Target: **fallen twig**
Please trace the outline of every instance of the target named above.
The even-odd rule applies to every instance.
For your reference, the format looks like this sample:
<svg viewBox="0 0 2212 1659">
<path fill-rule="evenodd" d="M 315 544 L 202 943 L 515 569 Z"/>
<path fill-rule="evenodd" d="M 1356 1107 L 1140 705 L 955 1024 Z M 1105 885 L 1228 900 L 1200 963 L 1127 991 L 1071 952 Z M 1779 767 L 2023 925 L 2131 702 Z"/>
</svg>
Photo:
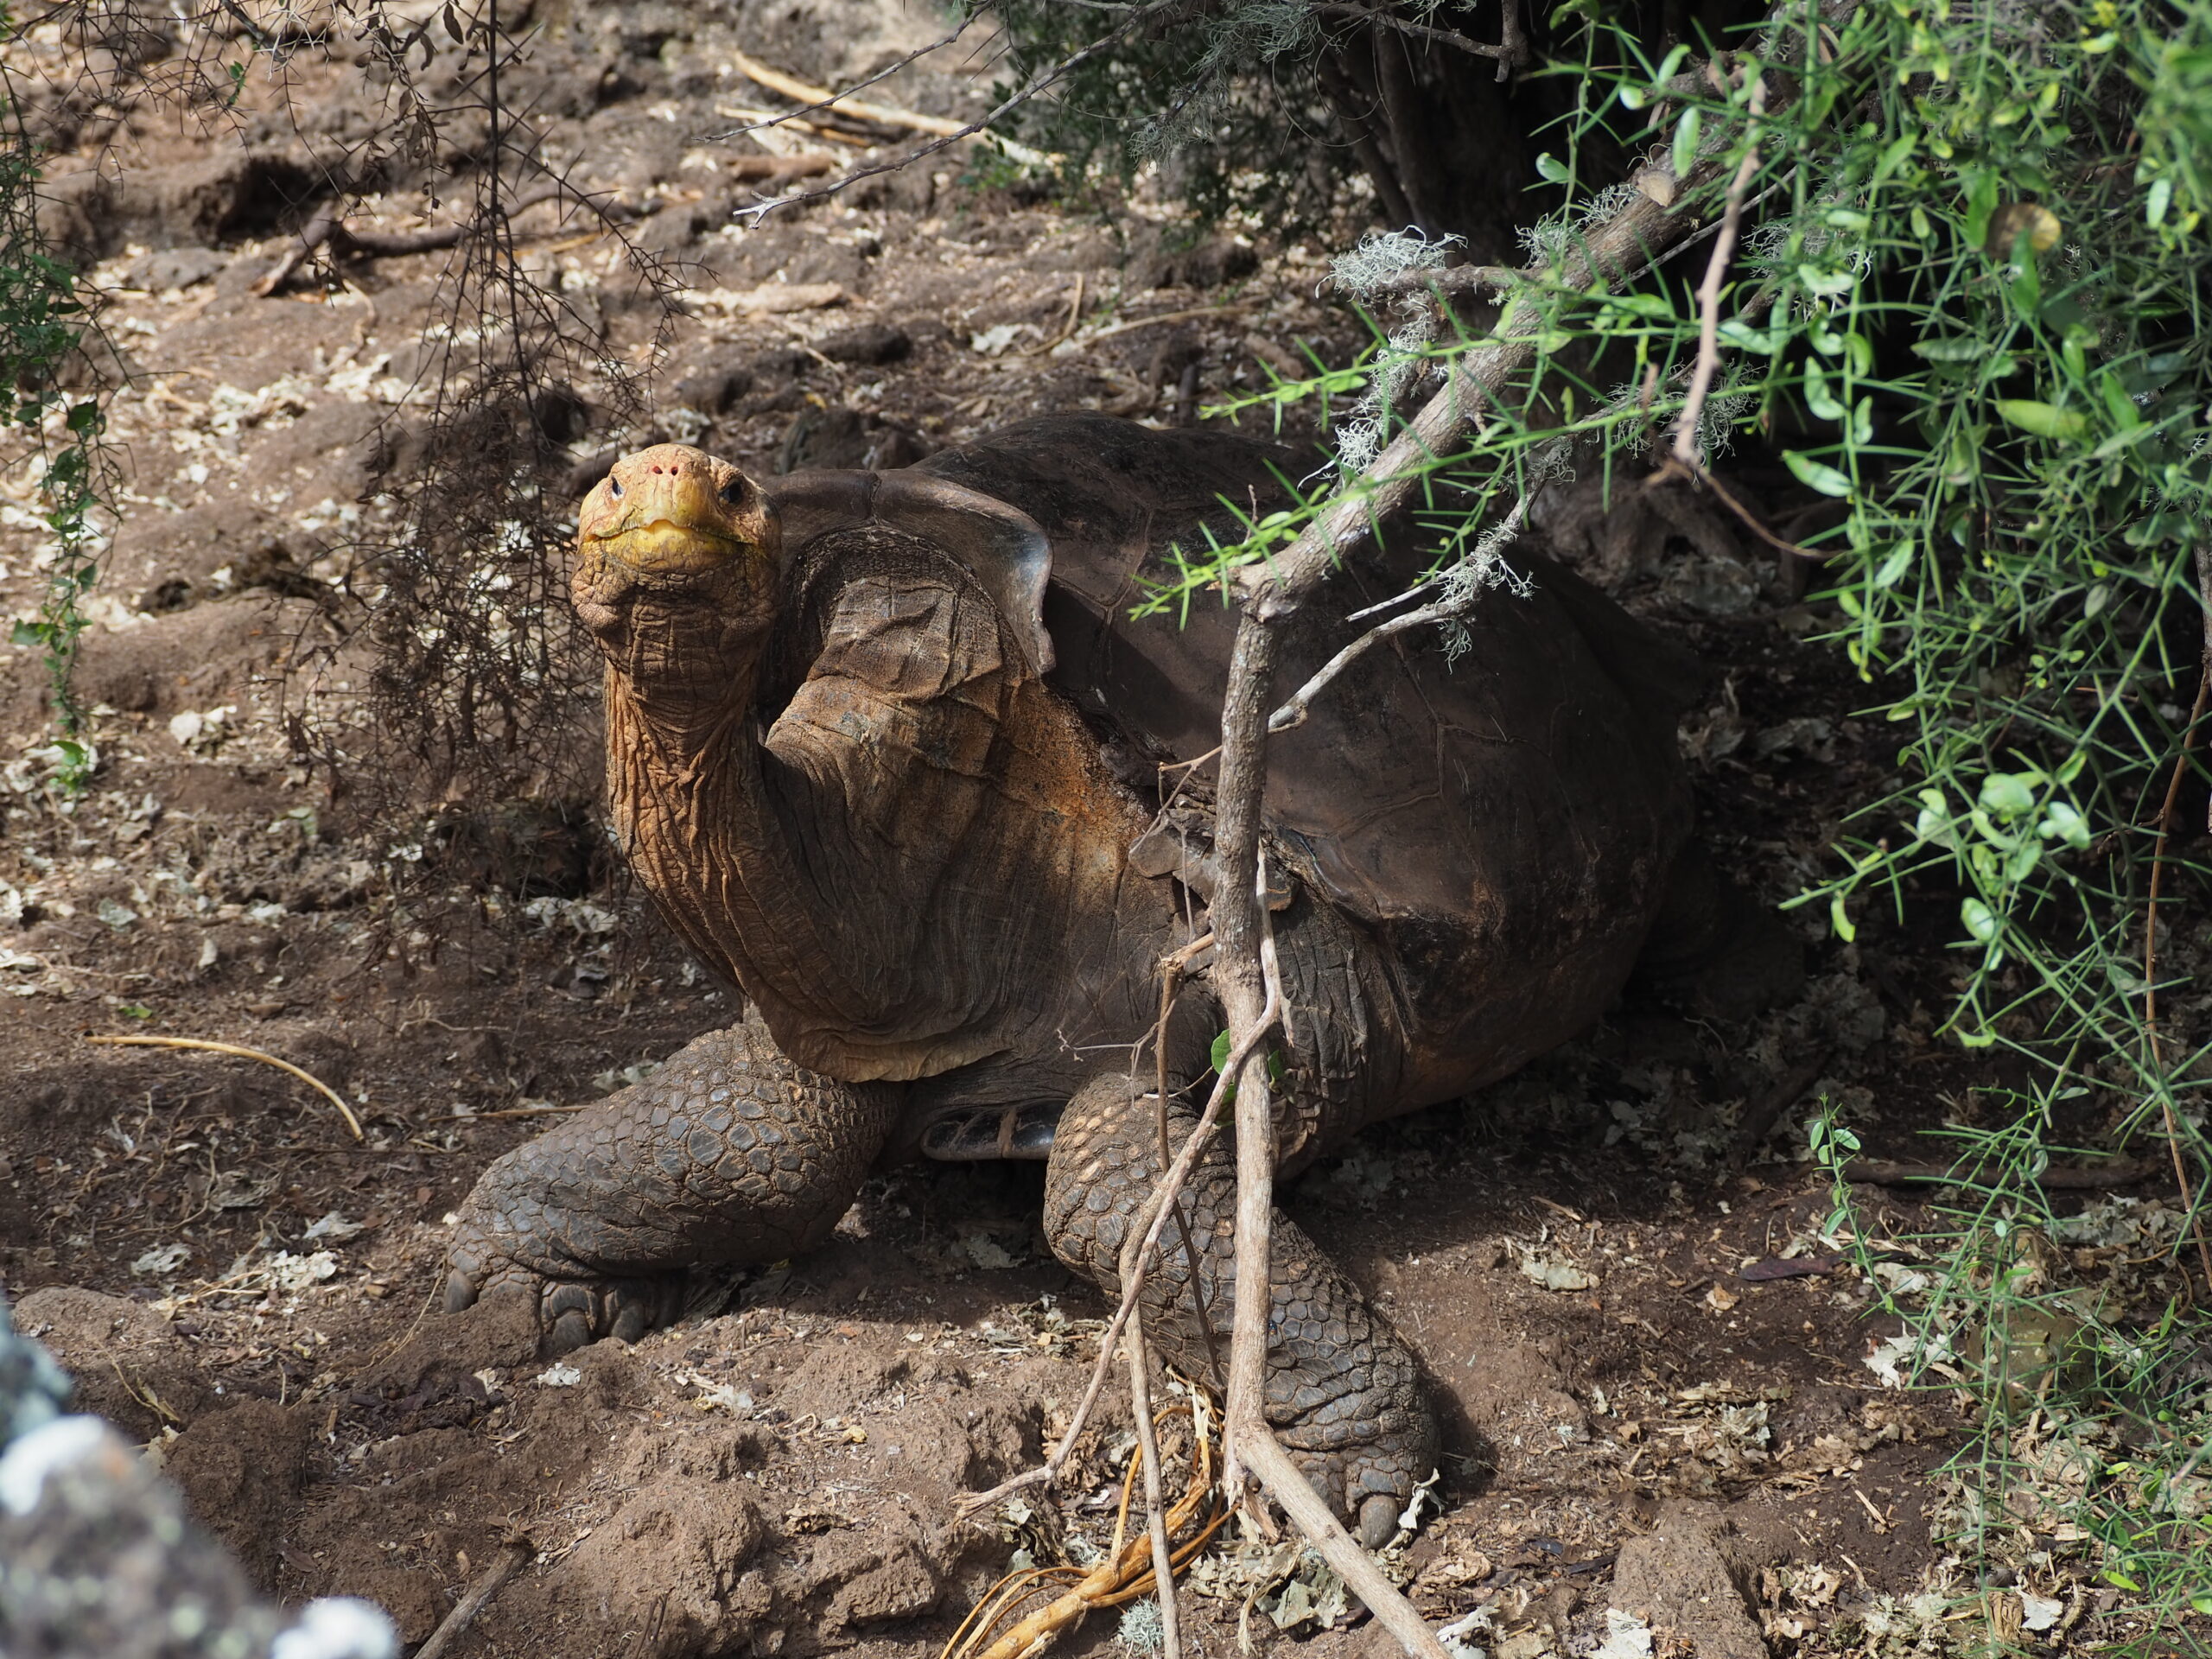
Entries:
<svg viewBox="0 0 2212 1659">
<path fill-rule="evenodd" d="M 347 225 L 334 204 L 327 204 L 310 217 L 290 247 L 251 290 L 259 298 L 276 294 L 315 252 L 326 247 L 337 257 L 381 257 L 431 251 L 456 245 L 484 227 L 492 209 L 467 222 L 452 222 L 406 232 L 378 232 Z M 544 202 L 565 198 L 596 214 L 603 222 L 613 223 L 617 211 L 613 203 L 587 194 L 560 180 L 543 182 L 497 205 L 497 212 L 509 219 Z M 745 157 L 771 164 L 758 175 L 764 179 L 777 176 L 778 165 L 804 162 L 805 167 L 786 168 L 781 176 L 796 177 L 830 169 L 829 157 Z"/>
<path fill-rule="evenodd" d="M 1106 326 L 1084 337 L 1084 343 L 1089 344 L 1141 328 L 1172 323 L 1214 318 L 1225 319 L 1236 316 L 1250 308 L 1250 302 L 1230 302 L 1222 304 L 1188 308 L 1141 318 L 1129 319 Z"/>
<path fill-rule="evenodd" d="M 1078 271 L 1075 279 L 1067 316 L 1060 331 L 1054 336 L 1026 351 L 1023 355 L 1038 356 L 1046 354 L 1073 336 L 1078 327 L 1086 289 L 1086 273 Z"/>
<path fill-rule="evenodd" d="M 2032 1179 L 2037 1185 L 2053 1191 L 2091 1191 L 2132 1185 L 2155 1176 L 2159 1171 L 2156 1161 L 2117 1159 L 2094 1166 L 2051 1166 Z M 1976 1179 L 1974 1170 L 1956 1165 L 1920 1164 L 1859 1159 L 1842 1166 L 1842 1179 L 1847 1182 L 1879 1185 L 1902 1185 L 1921 1184 L 1969 1185 Z"/>
<path fill-rule="evenodd" d="M 727 54 L 733 67 L 759 85 L 789 98 L 803 106 L 798 114 L 819 112 L 841 114 L 880 125 L 949 138 L 986 137 L 1012 160 L 1024 166 L 1052 165 L 1056 157 L 967 124 L 860 99 L 808 83 L 765 65 L 734 49 Z"/>
<path fill-rule="evenodd" d="M 975 1649 L 1003 1615 L 1046 1574 L 1032 1572 L 1002 1583 L 963 1623 L 941 1653 L 943 1659 L 1023 1659 L 1038 1652 L 1049 1638 L 1095 1610 L 1118 1605 L 1160 1586 L 1154 1537 L 1128 1535 L 1127 1522 L 1133 1485 L 1142 1465 L 1152 1468 L 1141 1448 L 1123 1478 L 1122 1499 L 1111 1542 L 1101 1560 L 1074 1585 L 1046 1605 L 1028 1613 L 977 1655 Z M 1198 1393 L 1192 1391 L 1193 1442 L 1191 1477 L 1186 1491 L 1164 1518 L 1164 1531 L 1170 1536 L 1197 1522 L 1195 1532 L 1167 1556 L 1167 1584 L 1172 1593 L 1173 1573 L 1189 1563 L 1206 1547 L 1230 1516 L 1226 1506 L 1208 1516 L 1205 1513 L 1214 1493 L 1214 1464 Z"/>
<path fill-rule="evenodd" d="M 144 1035 L 87 1036 L 86 1042 L 101 1046 L 162 1047 L 216 1052 L 257 1060 L 285 1071 L 308 1084 L 333 1103 L 356 1141 L 365 1141 L 364 1130 L 349 1105 L 334 1090 L 299 1066 L 261 1050 L 215 1040 Z"/>
<path fill-rule="evenodd" d="M 484 1572 L 414 1655 L 414 1659 L 439 1659 L 468 1627 L 512 1575 L 530 1560 L 535 1550 L 528 1538 L 517 1533 L 504 1539 L 499 1557 Z"/>
</svg>

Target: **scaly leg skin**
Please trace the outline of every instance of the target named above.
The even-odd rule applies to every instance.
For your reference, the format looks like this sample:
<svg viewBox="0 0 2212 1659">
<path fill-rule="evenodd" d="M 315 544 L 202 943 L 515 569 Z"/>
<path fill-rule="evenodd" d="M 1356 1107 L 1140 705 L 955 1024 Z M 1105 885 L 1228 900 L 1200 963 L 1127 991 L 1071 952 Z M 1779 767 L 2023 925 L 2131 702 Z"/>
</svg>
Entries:
<svg viewBox="0 0 2212 1659">
<path fill-rule="evenodd" d="M 899 1084 L 845 1084 L 799 1068 L 785 1058 L 754 1015 L 742 1024 L 696 1039 L 644 1082 L 614 1093 L 490 1165 L 465 1203 L 450 1253 L 445 1306 L 464 1309 L 483 1295 L 520 1289 L 536 1296 L 546 1353 L 557 1356 L 610 1334 L 631 1341 L 681 1314 L 686 1270 L 693 1265 L 773 1262 L 816 1247 L 835 1229 L 888 1135 L 903 1093 Z"/>
<path fill-rule="evenodd" d="M 1307 1477 L 1370 1548 L 1388 1543 L 1414 1487 L 1433 1468 L 1438 1446 L 1437 1426 L 1421 1395 L 1415 1362 L 1348 1281 L 1279 1210 L 1273 1222 L 1270 1268 L 1272 1305 L 1265 1399 L 1266 1419 Z M 1084 1086 L 1060 1118 L 1047 1171 L 1045 1229 L 1060 1261 L 1118 1300 L 1120 1251 L 1163 1172 L 1154 1108 L 1123 1076 L 1105 1076 Z M 1211 1374 L 1205 1329 L 1197 1315 L 1201 1296 L 1224 1364 L 1234 1305 L 1235 1169 L 1232 1153 L 1217 1140 L 1196 1166 L 1179 1200 L 1198 1259 L 1194 1274 L 1173 1219 L 1161 1236 L 1160 1256 L 1147 1275 L 1140 1310 L 1146 1332 L 1166 1360 L 1197 1377 Z M 1196 1120 L 1187 1109 L 1170 1109 L 1169 1147 L 1179 1149 Z"/>
</svg>

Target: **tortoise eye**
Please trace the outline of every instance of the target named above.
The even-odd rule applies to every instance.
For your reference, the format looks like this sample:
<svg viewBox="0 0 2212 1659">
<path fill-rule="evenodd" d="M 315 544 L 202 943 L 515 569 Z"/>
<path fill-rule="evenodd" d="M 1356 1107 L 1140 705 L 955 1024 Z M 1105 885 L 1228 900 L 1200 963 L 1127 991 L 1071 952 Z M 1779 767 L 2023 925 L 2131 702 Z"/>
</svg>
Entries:
<svg viewBox="0 0 2212 1659">
<path fill-rule="evenodd" d="M 739 504 L 744 498 L 746 491 L 746 480 L 741 474 L 731 478 L 721 486 L 720 492 L 721 498 L 725 503 L 734 505 Z"/>
<path fill-rule="evenodd" d="M 611 496 L 616 499 L 621 498 L 624 493 L 622 485 L 618 479 L 610 474 L 607 480 Z"/>
</svg>

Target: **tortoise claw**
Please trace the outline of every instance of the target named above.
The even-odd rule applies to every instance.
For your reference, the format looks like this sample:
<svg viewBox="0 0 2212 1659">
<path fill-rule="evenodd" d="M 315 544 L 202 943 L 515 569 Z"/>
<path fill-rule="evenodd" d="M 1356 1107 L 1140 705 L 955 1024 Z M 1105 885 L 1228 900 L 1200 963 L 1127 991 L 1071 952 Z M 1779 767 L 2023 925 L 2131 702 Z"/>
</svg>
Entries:
<svg viewBox="0 0 2212 1659">
<path fill-rule="evenodd" d="M 600 1281 L 558 1279 L 541 1276 L 509 1263 L 487 1272 L 462 1262 L 448 1273 L 442 1300 L 447 1312 L 460 1312 L 500 1291 L 520 1291 L 532 1295 L 536 1302 L 542 1357 L 555 1359 L 610 1336 L 630 1344 L 679 1317 L 683 1308 L 683 1274 Z"/>
<path fill-rule="evenodd" d="M 1360 1505 L 1352 1531 L 1363 1547 L 1370 1551 L 1379 1550 L 1389 1545 L 1396 1535 L 1402 1508 L 1398 1502 L 1385 1495 L 1376 1494 L 1370 1497 Z"/>
</svg>

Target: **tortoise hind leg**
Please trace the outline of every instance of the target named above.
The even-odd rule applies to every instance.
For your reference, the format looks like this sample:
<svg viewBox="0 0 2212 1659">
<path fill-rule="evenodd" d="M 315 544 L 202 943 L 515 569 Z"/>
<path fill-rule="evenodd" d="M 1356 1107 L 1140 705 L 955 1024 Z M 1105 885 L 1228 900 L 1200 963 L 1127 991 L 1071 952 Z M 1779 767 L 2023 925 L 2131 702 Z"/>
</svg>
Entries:
<svg viewBox="0 0 2212 1659">
<path fill-rule="evenodd" d="M 1279 1210 L 1273 1222 L 1270 1272 L 1273 1302 L 1264 1405 L 1268 1423 L 1315 1486 L 1370 1548 L 1388 1542 L 1415 1485 L 1432 1471 L 1439 1446 L 1436 1425 L 1423 1400 L 1414 1361 L 1351 1283 Z M 1060 1116 L 1047 1171 L 1044 1227 L 1058 1257 L 1111 1296 L 1120 1296 L 1119 1255 L 1162 1172 L 1154 1106 L 1126 1076 L 1108 1075 L 1084 1086 Z M 1160 1258 L 1147 1275 L 1140 1313 L 1146 1332 L 1166 1360 L 1195 1377 L 1213 1373 L 1208 1334 L 1222 1345 L 1222 1365 L 1234 1316 L 1234 1159 L 1217 1140 L 1194 1170 L 1180 1199 L 1198 1262 L 1187 1258 L 1173 1224 L 1163 1232 Z M 1196 1122 L 1186 1108 L 1170 1109 L 1169 1142 L 1179 1147 Z"/>
<path fill-rule="evenodd" d="M 818 1245 L 836 1225 L 888 1135 L 902 1093 L 898 1084 L 844 1084 L 801 1069 L 785 1058 L 754 1018 L 695 1040 L 644 1082 L 616 1092 L 492 1163 L 464 1205 L 449 1255 L 445 1306 L 458 1310 L 485 1294 L 518 1290 L 535 1296 L 546 1351 L 557 1355 L 609 1334 L 632 1340 L 681 1313 L 686 1272 L 692 1266 L 776 1261 Z"/>
</svg>

